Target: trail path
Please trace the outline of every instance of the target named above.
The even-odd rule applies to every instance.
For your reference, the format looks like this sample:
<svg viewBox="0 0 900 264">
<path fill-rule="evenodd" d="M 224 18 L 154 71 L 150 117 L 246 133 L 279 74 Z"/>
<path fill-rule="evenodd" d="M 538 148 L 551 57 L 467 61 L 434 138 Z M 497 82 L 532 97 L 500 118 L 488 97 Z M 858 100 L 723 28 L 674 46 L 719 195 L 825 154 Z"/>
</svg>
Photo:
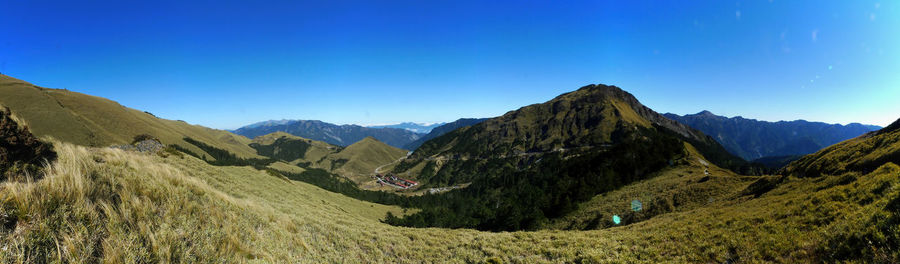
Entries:
<svg viewBox="0 0 900 264">
<path fill-rule="evenodd" d="M 382 168 L 393 164 L 398 163 L 403 160 L 407 158 L 411 153 L 411 152 L 406 155 L 406 156 L 399 158 L 399 159 L 389 163 L 381 165 L 375 168 L 373 174 L 377 175 Z"/>
</svg>

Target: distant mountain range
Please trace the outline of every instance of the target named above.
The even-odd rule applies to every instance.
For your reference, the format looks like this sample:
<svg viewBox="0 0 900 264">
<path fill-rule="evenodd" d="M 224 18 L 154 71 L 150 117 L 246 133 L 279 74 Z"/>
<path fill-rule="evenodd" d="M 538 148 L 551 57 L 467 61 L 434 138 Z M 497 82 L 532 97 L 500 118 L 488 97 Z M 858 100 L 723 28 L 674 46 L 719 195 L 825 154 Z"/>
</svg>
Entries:
<svg viewBox="0 0 900 264">
<path fill-rule="evenodd" d="M 697 129 L 714 138 L 730 152 L 746 160 L 750 161 L 766 157 L 797 157 L 815 152 L 823 148 L 834 144 L 882 128 L 878 126 L 853 123 L 847 125 L 831 124 L 820 122 L 810 122 L 803 120 L 771 122 L 743 118 L 739 116 L 730 118 L 716 115 L 708 111 L 703 111 L 696 114 L 682 116 L 670 113 L 665 114 L 666 117 Z"/>
<path fill-rule="evenodd" d="M 430 133 L 433 129 L 447 123 L 434 123 L 430 124 L 407 122 L 402 123 L 389 125 L 378 125 L 366 126 L 372 128 L 394 128 L 405 129 L 417 133 L 425 134 Z"/>
<path fill-rule="evenodd" d="M 449 123 L 444 123 L 441 125 L 432 129 L 429 133 L 423 136 L 417 140 L 408 144 L 403 148 L 410 150 L 415 150 L 425 142 L 429 140 L 440 136 L 450 132 L 459 128 L 474 125 L 484 121 L 489 118 L 463 118 Z"/>
<path fill-rule="evenodd" d="M 59 89 L 43 88 L 0 74 L 0 220 L 0 244 L 16 246 L 4 251 L 4 259 L 27 259 L 38 264 L 67 258 L 82 262 L 127 259 L 239 262 L 262 255 L 272 262 L 344 262 L 356 260 L 375 262 L 528 262 L 571 263 L 612 261 L 683 262 L 853 262 L 900 263 L 898 224 L 900 220 L 900 120 L 880 130 L 868 132 L 793 160 L 797 156 L 768 156 L 757 160 L 773 164 L 793 161 L 772 175 L 737 175 L 728 169 L 756 168 L 728 152 L 716 139 L 653 111 L 630 94 L 614 86 L 590 85 L 540 104 L 529 105 L 491 119 L 463 119 L 432 129 L 434 136 L 411 154 L 367 136 L 346 147 L 277 132 L 250 139 L 227 132 L 160 118 L 102 98 Z M 782 142 L 784 130 L 810 144 L 817 144 L 811 134 L 826 138 L 826 132 L 865 125 L 840 126 L 802 121 L 749 123 L 744 118 L 724 118 L 705 112 L 694 116 L 699 124 L 726 131 L 714 135 L 750 135 Z M 394 131 L 416 134 L 404 129 L 339 126 L 317 121 L 280 120 L 257 123 L 245 128 L 248 133 L 264 129 L 309 131 L 351 142 L 351 132 Z M 145 153 L 107 146 L 125 144 L 148 135 L 166 145 L 161 151 Z M 421 183 L 410 190 L 379 185 L 372 175 L 391 174 Z M 537 231 L 533 232 L 493 233 L 445 228 L 471 228 L 496 231 Z M 398 228 L 387 224 L 415 227 L 447 227 L 428 229 Z M 756 139 L 752 144 L 767 146 L 769 142 Z M 58 240 L 62 239 L 66 250 L 60 251 Z M 604 230 L 587 232 L 562 230 Z"/>
<path fill-rule="evenodd" d="M 244 136 L 252 139 L 256 137 L 281 131 L 293 135 L 309 139 L 321 141 L 331 144 L 345 147 L 357 142 L 367 137 L 372 137 L 393 147 L 402 148 L 406 145 L 420 138 L 423 134 L 399 128 L 379 128 L 367 127 L 356 125 L 338 125 L 316 120 L 282 120 L 278 121 L 267 121 L 253 124 L 231 131 L 236 134 Z"/>
</svg>

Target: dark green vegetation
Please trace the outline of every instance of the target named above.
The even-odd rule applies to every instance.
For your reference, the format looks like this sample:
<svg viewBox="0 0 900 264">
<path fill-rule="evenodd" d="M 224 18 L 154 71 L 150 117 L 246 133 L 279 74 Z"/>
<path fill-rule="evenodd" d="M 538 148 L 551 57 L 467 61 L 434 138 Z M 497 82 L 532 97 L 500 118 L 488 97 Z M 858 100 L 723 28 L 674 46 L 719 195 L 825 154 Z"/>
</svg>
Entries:
<svg viewBox="0 0 900 264">
<path fill-rule="evenodd" d="M 457 129 L 477 124 L 484 121 L 489 118 L 463 118 L 449 123 L 443 124 L 439 126 L 432 129 L 429 133 L 410 143 L 405 146 L 404 145 L 404 149 L 415 150 L 425 142 L 427 141 L 445 134 Z"/>
<path fill-rule="evenodd" d="M 13 116 L 8 108 L 0 106 L 0 182 L 7 180 L 23 180 L 18 176 L 29 175 L 36 179 L 41 177 L 40 169 L 44 164 L 48 164 L 56 160 L 57 154 L 53 150 L 52 146 L 39 140 L 24 126 Z"/>
<path fill-rule="evenodd" d="M 211 146 L 199 141 L 185 137 L 184 141 L 194 145 L 202 150 L 210 156 L 202 155 L 192 152 L 188 149 L 178 145 L 171 145 L 176 149 L 190 155 L 205 161 L 212 165 L 221 166 L 251 166 L 261 170 L 275 161 L 274 159 L 244 158 L 239 157 L 229 151 Z"/>
<path fill-rule="evenodd" d="M 697 129 L 713 137 L 730 152 L 746 160 L 752 160 L 767 157 L 781 157 L 806 155 L 817 151 L 823 148 L 848 139 L 856 137 L 868 132 L 880 129 L 880 127 L 855 123 L 844 126 L 839 124 L 828 124 L 820 122 L 810 122 L 802 120 L 790 121 L 769 122 L 743 118 L 739 116 L 730 118 L 715 115 L 708 111 L 703 111 L 697 114 L 681 116 L 669 113 L 664 116 Z"/>
<path fill-rule="evenodd" d="M 765 157 L 753 160 L 751 163 L 761 164 L 770 169 L 777 169 L 781 168 L 794 161 L 804 156 L 802 155 L 794 155 L 790 156 L 773 156 Z"/>
<path fill-rule="evenodd" d="M 402 148 L 406 145 L 420 138 L 423 134 L 413 132 L 405 129 L 393 128 L 373 128 L 354 125 L 337 125 L 315 120 L 292 120 L 280 122 L 265 122 L 242 127 L 233 131 L 235 134 L 242 135 L 249 138 L 254 138 L 276 132 L 285 132 L 289 134 L 309 139 L 320 141 L 339 146 L 348 146 L 367 137 L 373 137 L 384 143 L 398 148 Z"/>
<path fill-rule="evenodd" d="M 591 85 L 560 96 L 546 103 L 525 107 L 502 116 L 453 131 L 424 143 L 412 156 L 393 169 L 399 174 L 424 164 L 416 179 L 424 183 L 424 187 L 445 186 L 470 183 L 469 187 L 433 197 L 426 195 L 423 199 L 421 212 L 404 218 L 391 218 L 386 221 L 392 224 L 421 227 L 428 226 L 477 228 L 484 230 L 513 230 L 541 228 L 554 218 L 560 217 L 576 209 L 578 204 L 600 194 L 646 178 L 663 168 L 674 164 L 685 156 L 684 141 L 692 144 L 712 162 L 720 166 L 756 172 L 761 170 L 731 155 L 713 140 L 699 132 L 667 119 L 640 104 L 633 96 L 616 87 Z"/>
<path fill-rule="evenodd" d="M 300 173 L 293 173 L 269 169 L 265 169 L 270 173 L 283 176 L 289 179 L 303 182 L 311 184 L 326 190 L 342 194 L 355 199 L 387 205 L 397 205 L 407 207 L 411 207 L 418 197 L 403 196 L 388 192 L 364 190 L 358 187 L 356 183 L 321 169 L 312 168 Z"/>
<path fill-rule="evenodd" d="M 434 226 L 456 228 L 473 228 L 496 231 L 535 230 L 544 227 L 551 219 L 560 217 L 576 209 L 578 204 L 588 200 L 598 194 L 614 190 L 632 182 L 645 179 L 654 172 L 673 164 L 675 160 L 684 156 L 682 144 L 676 137 L 647 128 L 639 128 L 638 130 L 625 132 L 613 147 L 574 153 L 551 153 L 534 160 L 517 160 L 530 163 L 524 169 L 513 166 L 512 159 L 491 159 L 478 165 L 487 169 L 482 177 L 458 178 L 446 176 L 443 171 L 430 179 L 437 181 L 452 181 L 458 179 L 473 181 L 469 187 L 434 196 L 426 195 L 416 205 L 421 207 L 423 211 L 404 218 L 388 218 L 386 222 L 397 225 L 420 227 Z M 463 162 L 453 171 L 460 171 L 471 165 Z"/>
<path fill-rule="evenodd" d="M 250 147 L 256 149 L 258 154 L 264 156 L 285 161 L 292 161 L 305 158 L 307 152 L 312 145 L 304 140 L 295 140 L 285 137 L 277 138 L 272 144 L 262 144 L 254 142 L 250 144 Z"/>
</svg>

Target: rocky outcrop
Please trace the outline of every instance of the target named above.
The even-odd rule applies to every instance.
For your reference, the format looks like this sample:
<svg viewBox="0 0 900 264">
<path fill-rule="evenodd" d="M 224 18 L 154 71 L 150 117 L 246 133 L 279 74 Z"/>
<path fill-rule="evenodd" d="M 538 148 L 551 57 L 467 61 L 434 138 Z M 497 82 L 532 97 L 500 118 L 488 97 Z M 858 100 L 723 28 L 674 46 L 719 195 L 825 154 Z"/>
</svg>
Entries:
<svg viewBox="0 0 900 264">
<path fill-rule="evenodd" d="M 8 108 L 4 107 L 0 111 L 0 181 L 25 179 L 26 175 L 30 175 L 34 179 L 42 178 L 41 171 L 42 165 L 54 161 L 58 155 L 52 150 L 52 146 L 37 139 L 26 127 L 19 124 Z"/>
<path fill-rule="evenodd" d="M 152 154 L 157 153 L 166 147 L 155 138 L 150 139 L 145 139 L 134 143 L 130 145 L 120 145 L 112 146 L 112 148 L 116 148 L 125 150 L 129 151 L 133 151 Z"/>
</svg>

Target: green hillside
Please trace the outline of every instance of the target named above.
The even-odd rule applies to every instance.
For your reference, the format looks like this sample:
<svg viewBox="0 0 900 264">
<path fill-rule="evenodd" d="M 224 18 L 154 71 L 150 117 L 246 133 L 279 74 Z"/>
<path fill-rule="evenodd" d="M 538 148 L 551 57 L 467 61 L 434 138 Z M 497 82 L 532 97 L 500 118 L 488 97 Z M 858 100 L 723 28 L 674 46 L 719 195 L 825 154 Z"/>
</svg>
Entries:
<svg viewBox="0 0 900 264">
<path fill-rule="evenodd" d="M 347 147 L 336 153 L 330 154 L 320 161 L 313 165 L 315 167 L 322 168 L 337 174 L 348 178 L 357 183 L 361 183 L 371 181 L 376 169 L 383 165 L 387 165 L 393 163 L 406 156 L 408 151 L 390 146 L 372 137 L 367 137 Z"/>
<path fill-rule="evenodd" d="M 344 148 L 323 142 L 314 140 L 307 139 L 289 134 L 284 132 L 276 132 L 269 134 L 254 138 L 249 146 L 256 150 L 259 155 L 277 159 L 296 165 L 304 167 L 309 167 L 310 165 L 320 161 L 327 156 L 338 152 Z"/>
<path fill-rule="evenodd" d="M 632 95 L 615 86 L 589 85 L 575 91 L 561 95 L 545 103 L 531 105 L 462 129 L 458 129 L 426 142 L 416 150 L 410 158 L 398 167 L 397 172 L 402 172 L 418 163 L 434 162 L 437 173 L 420 173 L 418 179 L 439 185 L 469 181 L 488 170 L 485 166 L 491 159 L 502 158 L 518 163 L 526 159 L 536 160 L 543 154 L 589 152 L 604 151 L 624 142 L 631 140 L 645 132 L 675 137 L 692 144 L 715 163 L 734 170 L 746 162 L 730 154 L 713 139 L 696 130 L 666 118 L 643 105 Z M 457 170 L 462 162 L 467 169 Z"/>
<path fill-rule="evenodd" d="M 735 168 L 745 162 L 729 154 L 711 138 L 698 131 L 668 119 L 641 104 L 630 94 L 614 86 L 590 85 L 540 104 L 530 105 L 489 120 L 453 131 L 424 143 L 411 156 L 391 169 L 394 173 L 413 178 L 423 183 L 423 188 L 436 188 L 470 184 L 465 188 L 450 192 L 442 196 L 426 196 L 416 207 L 423 210 L 404 218 L 391 218 L 388 222 L 396 225 L 420 227 L 431 226 L 499 231 L 534 230 L 554 226 L 553 221 L 577 210 L 579 205 L 597 195 L 616 190 L 630 184 L 659 176 L 690 156 L 686 143 L 704 159 L 727 168 Z"/>
<path fill-rule="evenodd" d="M 335 146 L 321 141 L 311 140 L 281 132 L 276 132 L 255 138 L 250 145 L 260 155 L 276 159 L 295 166 L 284 166 L 287 164 L 272 164 L 279 167 L 269 166 L 273 169 L 280 171 L 298 173 L 305 170 L 301 168 L 317 168 L 346 178 L 357 184 L 370 183 L 361 185 L 365 188 L 372 188 L 376 186 L 372 177 L 376 168 L 396 163 L 400 158 L 406 157 L 407 151 L 387 145 L 371 137 L 367 137 L 346 147 Z"/>
<path fill-rule="evenodd" d="M 4 75 L 0 75 L 0 103 L 10 108 L 12 112 L 29 124 L 32 132 L 39 137 L 49 136 L 62 141 L 87 146 L 105 146 L 131 143 L 134 137 L 141 134 L 148 134 L 158 138 L 163 144 L 176 144 L 196 153 L 204 153 L 203 150 L 185 141 L 184 137 L 188 137 L 235 154 L 239 157 L 252 158 L 259 157 L 253 149 L 248 146 L 250 139 L 221 130 L 217 130 L 195 125 L 191 125 L 182 121 L 175 121 L 158 118 L 148 113 L 125 107 L 111 100 L 61 89 L 44 88 Z"/>
</svg>

